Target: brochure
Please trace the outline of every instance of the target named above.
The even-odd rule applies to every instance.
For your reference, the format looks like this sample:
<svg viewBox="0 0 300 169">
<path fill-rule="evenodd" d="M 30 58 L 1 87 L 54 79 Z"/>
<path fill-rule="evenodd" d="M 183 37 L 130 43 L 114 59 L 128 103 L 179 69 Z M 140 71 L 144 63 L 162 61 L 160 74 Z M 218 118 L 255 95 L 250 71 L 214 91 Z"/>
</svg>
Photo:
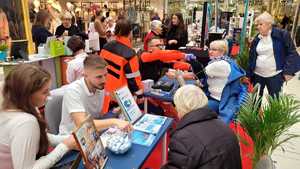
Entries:
<svg viewBox="0 0 300 169">
<path fill-rule="evenodd" d="M 104 167 L 107 160 L 107 156 L 101 140 L 97 130 L 94 124 L 93 120 L 89 114 L 87 118 L 84 122 L 83 121 L 79 128 L 74 131 L 73 134 L 78 145 L 80 149 L 81 154 L 83 158 L 84 164 L 87 169 L 101 169 Z"/>
<path fill-rule="evenodd" d="M 144 116 L 136 122 L 133 126 L 134 129 L 137 130 L 142 131 L 147 133 L 156 134 L 157 134 L 162 126 L 166 120 L 168 118 L 161 116 L 149 114 L 144 114 Z"/>
<path fill-rule="evenodd" d="M 153 142 L 155 138 L 155 135 L 143 132 L 136 130 L 134 130 L 131 134 L 132 143 L 146 146 L 150 146 Z"/>
<path fill-rule="evenodd" d="M 135 101 L 130 91 L 127 86 L 125 86 L 115 91 L 114 94 L 118 103 L 122 110 L 127 120 L 133 124 L 134 123 L 143 115 Z"/>
<path fill-rule="evenodd" d="M 117 101 L 122 110 L 122 112 L 127 120 L 132 124 L 134 129 L 137 130 L 152 134 L 157 134 L 164 123 L 166 121 L 167 117 L 160 116 L 156 115 L 147 114 L 143 114 L 140 110 L 127 86 L 125 86 L 115 91 L 114 94 Z"/>
</svg>

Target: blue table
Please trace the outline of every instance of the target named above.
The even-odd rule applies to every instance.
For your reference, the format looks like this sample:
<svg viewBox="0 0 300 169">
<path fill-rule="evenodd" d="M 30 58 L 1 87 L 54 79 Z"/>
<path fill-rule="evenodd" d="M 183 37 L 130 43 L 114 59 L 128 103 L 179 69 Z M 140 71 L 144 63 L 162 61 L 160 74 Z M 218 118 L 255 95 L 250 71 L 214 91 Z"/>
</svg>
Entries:
<svg viewBox="0 0 300 169">
<path fill-rule="evenodd" d="M 162 139 L 163 143 L 162 156 L 162 164 L 165 164 L 167 159 L 166 160 L 167 151 L 166 153 L 167 147 L 167 140 L 166 142 L 168 128 L 169 129 L 171 127 L 172 123 L 173 120 L 171 118 L 167 118 L 167 119 L 157 135 L 151 146 L 145 146 L 134 144 L 132 144 L 132 146 L 129 150 L 129 151 L 124 154 L 120 155 L 113 154 L 111 151 L 107 150 L 108 159 L 104 169 L 137 169 L 141 168 L 144 163 L 156 147 L 160 140 Z M 77 157 L 78 153 L 79 152 L 72 151 L 71 153 L 62 159 L 59 163 L 68 163 L 68 162 L 73 160 Z M 82 169 L 86 168 L 83 165 L 82 160 L 78 168 L 78 169 Z"/>
<path fill-rule="evenodd" d="M 108 151 L 108 160 L 106 164 L 105 169 L 137 169 L 141 168 L 144 163 L 150 155 L 157 145 L 162 138 L 163 143 L 162 158 L 163 165 L 166 161 L 166 148 L 167 150 L 166 134 L 168 130 L 171 126 L 173 121 L 171 118 L 167 118 L 166 122 L 164 124 L 157 135 L 151 146 L 145 146 L 134 144 L 131 148 L 126 154 L 120 155 L 113 154 L 112 152 Z"/>
</svg>

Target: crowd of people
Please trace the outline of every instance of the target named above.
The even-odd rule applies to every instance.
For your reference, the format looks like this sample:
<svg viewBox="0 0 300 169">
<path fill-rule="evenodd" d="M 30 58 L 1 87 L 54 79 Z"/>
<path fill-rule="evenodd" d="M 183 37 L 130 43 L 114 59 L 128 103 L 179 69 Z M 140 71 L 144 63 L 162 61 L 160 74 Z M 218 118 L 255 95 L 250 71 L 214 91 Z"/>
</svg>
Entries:
<svg viewBox="0 0 300 169">
<path fill-rule="evenodd" d="M 0 117 L 0 169 L 15 168 L 49 168 L 62 158 L 70 149 L 78 149 L 74 138 L 69 134 L 85 120 L 87 113 L 93 117 L 96 128 L 100 131 L 109 127 L 116 126 L 129 132 L 133 129 L 131 124 L 118 118 L 118 112 L 113 109 L 114 99 L 111 93 L 125 84 L 138 99 L 143 96 L 144 88 L 141 80 L 150 79 L 157 81 L 164 73 L 163 68 L 172 68 L 190 72 L 182 74 L 183 79 L 199 79 L 199 72 L 193 72 L 193 62 L 197 62 L 197 56 L 177 51 L 188 43 L 188 34 L 181 13 L 172 14 L 167 31 L 163 31 L 163 25 L 159 17 L 153 17 L 151 24 L 151 29 L 144 40 L 144 50 L 138 53 L 132 47 L 132 29 L 130 21 L 122 15 L 114 22 L 111 18 L 102 16 L 100 12 L 95 15 L 93 22 L 95 31 L 98 32 L 101 50 L 93 54 L 88 54 L 84 51 L 85 47 L 84 41 L 85 35 L 71 22 L 72 16 L 68 13 L 64 13 L 62 17 L 62 24 L 55 30 L 55 36 L 71 36 L 67 46 L 73 51 L 74 59 L 68 63 L 67 74 L 68 85 L 64 89 L 62 108 L 62 117 L 59 128 L 59 136 L 47 133 L 47 125 L 42 115 L 37 108 L 44 105 L 49 94 L 51 77 L 48 71 L 38 66 L 27 64 L 22 64 L 11 71 L 5 79 L 2 95 L 4 99 Z M 226 40 L 217 40 L 210 43 L 209 48 L 209 56 L 211 60 L 203 71 L 206 75 L 202 82 L 202 88 L 194 85 L 184 85 L 176 91 L 173 101 L 178 114 L 179 121 L 171 136 L 169 147 L 168 162 L 161 168 L 166 169 L 181 168 L 194 169 L 198 168 L 221 169 L 227 168 L 234 169 L 241 169 L 242 165 L 238 140 L 228 124 L 236 118 L 241 102 L 241 92 L 244 86 L 241 82 L 242 77 L 248 77 L 253 84 L 260 84 L 261 92 L 266 86 L 270 95 L 275 96 L 280 93 L 283 82 L 291 79 L 300 68 L 299 56 L 289 34 L 284 30 L 272 28 L 272 16 L 265 12 L 258 16 L 255 21 L 259 32 L 251 44 L 248 69 L 244 70 L 238 66 L 234 59 L 227 56 L 228 46 Z M 42 10 L 37 13 L 35 23 L 32 28 L 33 39 L 37 46 L 46 42 L 46 38 L 53 35 L 48 30 L 51 17 L 47 12 Z M 175 72 L 168 72 L 167 77 L 176 78 Z M 57 146 L 48 154 L 49 144 Z"/>
</svg>

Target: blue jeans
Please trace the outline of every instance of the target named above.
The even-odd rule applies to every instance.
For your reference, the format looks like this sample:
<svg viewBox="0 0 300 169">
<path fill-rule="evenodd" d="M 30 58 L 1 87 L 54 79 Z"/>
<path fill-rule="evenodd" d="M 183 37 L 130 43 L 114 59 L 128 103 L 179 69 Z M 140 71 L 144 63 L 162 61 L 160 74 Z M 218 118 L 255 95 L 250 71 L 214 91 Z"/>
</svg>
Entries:
<svg viewBox="0 0 300 169">
<path fill-rule="evenodd" d="M 278 96 L 282 88 L 282 87 L 284 80 L 282 73 L 280 73 L 272 77 L 267 77 L 269 78 L 262 77 L 256 74 L 254 74 L 254 79 L 253 77 L 254 83 L 255 86 L 258 82 L 260 85 L 260 91 L 259 95 L 262 96 L 263 96 L 263 92 L 265 87 L 267 87 L 267 88 L 269 95 L 274 96 Z"/>
</svg>

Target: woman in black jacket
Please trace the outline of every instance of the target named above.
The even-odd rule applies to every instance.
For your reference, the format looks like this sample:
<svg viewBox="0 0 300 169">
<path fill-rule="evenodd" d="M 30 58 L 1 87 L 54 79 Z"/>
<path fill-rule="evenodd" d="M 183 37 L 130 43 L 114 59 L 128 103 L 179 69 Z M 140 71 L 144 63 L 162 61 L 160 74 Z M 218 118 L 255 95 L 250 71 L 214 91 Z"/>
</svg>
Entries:
<svg viewBox="0 0 300 169">
<path fill-rule="evenodd" d="M 46 43 L 47 39 L 49 36 L 53 36 L 52 33 L 49 32 L 48 28 L 50 27 L 50 23 L 51 17 L 49 13 L 45 10 L 40 10 L 37 14 L 36 16 L 34 25 L 32 27 L 32 35 L 33 41 L 35 44 L 36 48 L 36 50 L 38 46 L 43 43 Z"/>
<path fill-rule="evenodd" d="M 241 163 L 239 143 L 235 135 L 227 125 L 217 118 L 217 114 L 207 108 L 208 100 L 203 91 L 199 88 L 193 85 L 185 85 L 176 91 L 174 98 L 174 102 L 176 106 L 180 120 L 175 130 L 171 135 L 171 140 L 169 146 L 168 161 L 166 165 L 161 168 L 163 169 L 241 169 Z"/>
<path fill-rule="evenodd" d="M 188 35 L 187 30 L 184 24 L 183 17 L 181 13 L 176 13 L 172 15 L 172 19 L 169 25 L 169 27 L 168 31 L 166 35 L 166 49 L 175 50 L 176 50 L 180 47 L 186 46 L 186 45 L 188 41 Z"/>
<path fill-rule="evenodd" d="M 72 14 L 68 12 L 67 12 L 63 14 L 61 18 L 62 22 L 62 24 L 56 28 L 56 30 L 55 34 L 57 37 L 64 36 L 68 36 L 79 35 L 80 32 L 78 27 L 73 24 L 72 23 Z"/>
</svg>

